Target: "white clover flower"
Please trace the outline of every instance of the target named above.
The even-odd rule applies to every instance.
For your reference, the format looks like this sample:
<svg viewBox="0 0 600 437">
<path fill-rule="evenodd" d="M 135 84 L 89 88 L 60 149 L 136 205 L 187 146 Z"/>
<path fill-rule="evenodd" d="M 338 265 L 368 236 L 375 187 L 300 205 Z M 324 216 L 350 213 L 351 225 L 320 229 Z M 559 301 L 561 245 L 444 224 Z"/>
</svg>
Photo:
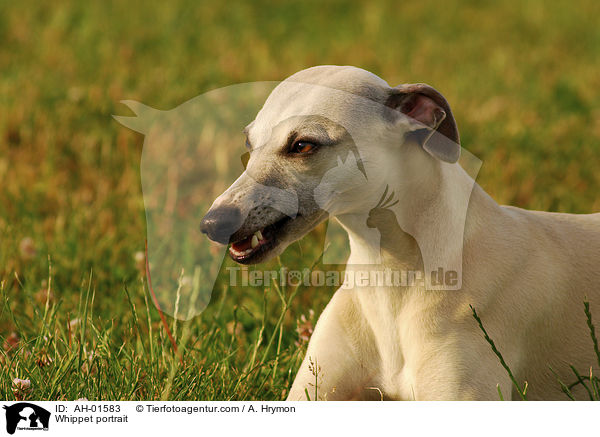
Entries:
<svg viewBox="0 0 600 437">
<path fill-rule="evenodd" d="M 28 379 L 22 379 L 17 378 L 13 379 L 13 387 L 15 390 L 24 391 L 28 391 L 31 387 L 31 381 Z"/>
</svg>

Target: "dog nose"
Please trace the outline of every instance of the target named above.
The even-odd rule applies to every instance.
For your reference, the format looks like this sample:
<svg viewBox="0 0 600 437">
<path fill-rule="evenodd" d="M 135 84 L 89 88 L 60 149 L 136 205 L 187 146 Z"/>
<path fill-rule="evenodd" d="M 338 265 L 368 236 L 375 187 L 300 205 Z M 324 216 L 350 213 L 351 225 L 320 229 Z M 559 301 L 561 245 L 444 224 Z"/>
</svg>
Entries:
<svg viewBox="0 0 600 437">
<path fill-rule="evenodd" d="M 209 210 L 202 220 L 200 226 L 201 232 L 207 235 L 209 239 L 222 244 L 228 244 L 230 237 L 242 226 L 242 217 L 239 209 L 232 207 L 220 207 Z"/>
</svg>

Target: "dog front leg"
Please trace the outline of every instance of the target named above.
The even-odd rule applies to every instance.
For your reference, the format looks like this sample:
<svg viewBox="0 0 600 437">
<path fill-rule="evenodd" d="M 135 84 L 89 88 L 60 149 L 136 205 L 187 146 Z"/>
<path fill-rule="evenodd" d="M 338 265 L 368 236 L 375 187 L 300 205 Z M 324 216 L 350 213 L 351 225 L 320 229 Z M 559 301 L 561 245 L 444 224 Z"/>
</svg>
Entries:
<svg viewBox="0 0 600 437">
<path fill-rule="evenodd" d="M 372 369 L 376 369 L 375 362 L 366 362 L 367 357 L 374 360 L 378 354 L 363 349 L 368 348 L 369 342 L 363 342 L 358 338 L 352 338 L 351 332 L 362 332 L 357 325 L 360 319 L 352 303 L 349 290 L 338 290 L 320 317 L 309 344 L 306 355 L 294 381 L 287 400 L 350 400 L 381 399 L 380 393 L 373 389 L 368 387 L 373 375 Z"/>
</svg>

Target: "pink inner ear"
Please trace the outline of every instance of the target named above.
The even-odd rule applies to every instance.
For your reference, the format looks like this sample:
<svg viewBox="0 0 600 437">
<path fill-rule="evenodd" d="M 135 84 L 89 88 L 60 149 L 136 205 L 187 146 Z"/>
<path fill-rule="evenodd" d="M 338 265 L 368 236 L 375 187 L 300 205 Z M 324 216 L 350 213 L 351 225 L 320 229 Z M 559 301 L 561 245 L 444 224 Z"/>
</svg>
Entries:
<svg viewBox="0 0 600 437">
<path fill-rule="evenodd" d="M 410 117 L 432 128 L 436 128 L 444 111 L 431 99 L 421 94 L 413 94 L 402 104 L 401 111 Z"/>
</svg>

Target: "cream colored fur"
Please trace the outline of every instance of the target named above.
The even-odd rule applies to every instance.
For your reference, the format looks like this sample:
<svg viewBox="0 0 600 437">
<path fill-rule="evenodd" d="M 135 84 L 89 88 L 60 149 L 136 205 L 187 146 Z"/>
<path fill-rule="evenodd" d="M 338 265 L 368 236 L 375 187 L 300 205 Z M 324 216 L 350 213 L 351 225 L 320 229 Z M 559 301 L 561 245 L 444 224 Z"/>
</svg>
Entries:
<svg viewBox="0 0 600 437">
<path fill-rule="evenodd" d="M 476 309 L 488 332 L 521 384 L 528 381 L 528 399 L 566 399 L 549 367 L 566 383 L 575 382 L 568 364 L 572 364 L 584 375 L 596 361 L 583 309 L 583 300 L 588 299 L 595 317 L 600 320 L 600 214 L 578 215 L 531 211 L 499 205 L 456 163 L 442 162 L 416 146 L 385 141 L 390 126 L 373 103 L 383 100 L 391 88 L 376 76 L 354 67 L 328 67 L 306 69 L 287 80 L 274 91 L 249 129 L 249 137 L 255 145 L 266 142 L 272 127 L 297 114 L 322 114 L 351 130 L 370 181 L 348 193 L 338 190 L 331 200 L 330 211 L 348 232 L 351 249 L 348 269 L 391 269 L 423 270 L 423 253 L 438 254 L 448 262 L 462 262 L 462 287 L 458 290 L 426 290 L 424 286 L 402 287 L 357 286 L 337 291 L 318 320 L 304 359 L 287 399 L 304 401 L 307 389 L 313 399 L 315 378 L 310 362 L 319 367 L 317 397 L 329 400 L 364 399 L 429 400 L 498 400 L 497 384 L 506 399 L 518 399 L 517 393 L 472 316 L 470 304 Z M 391 208 L 398 220 L 391 220 L 384 214 L 370 218 L 381 235 L 381 241 L 365 237 L 365 223 L 386 185 L 393 186 L 398 203 Z M 454 219 L 465 198 L 469 199 L 466 220 Z M 463 233 L 461 247 L 453 247 L 450 236 Z M 338 91 L 363 97 L 356 101 L 342 96 Z M 311 84 L 311 91 L 299 91 L 296 84 Z M 580 386 L 573 391 L 582 399 L 585 393 Z M 263 156 L 263 172 L 270 171 Z M 317 172 L 318 165 L 304 173 Z M 397 123 L 395 128 L 409 130 Z M 350 182 L 338 180 L 340 186 Z"/>
</svg>

